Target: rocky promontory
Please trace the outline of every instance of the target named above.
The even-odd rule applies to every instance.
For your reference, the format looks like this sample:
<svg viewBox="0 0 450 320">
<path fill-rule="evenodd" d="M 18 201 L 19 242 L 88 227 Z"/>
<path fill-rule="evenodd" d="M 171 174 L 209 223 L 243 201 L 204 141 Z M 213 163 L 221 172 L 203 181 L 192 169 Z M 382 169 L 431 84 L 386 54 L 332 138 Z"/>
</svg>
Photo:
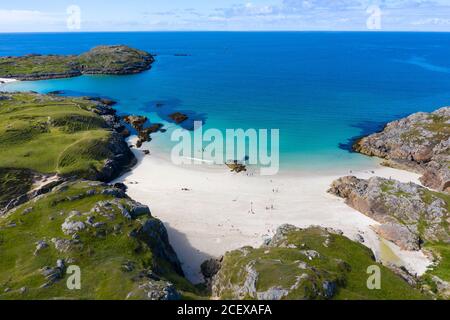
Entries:
<svg viewBox="0 0 450 320">
<path fill-rule="evenodd" d="M 125 141 L 121 133 L 125 128 L 110 103 L 105 104 L 102 99 L 66 97 L 33 93 L 5 93 L 0 93 L 0 160 L 0 168 L 30 170 L 45 174 L 56 174 L 67 177 L 74 176 L 94 180 L 111 181 L 136 163 L 136 159 Z"/>
<path fill-rule="evenodd" d="M 404 183 L 394 180 L 374 177 L 367 180 L 349 176 L 334 181 L 329 191 L 331 193 L 345 199 L 347 204 L 378 222 L 373 228 L 381 237 L 394 243 L 404 250 L 423 250 L 428 256 L 433 258 L 434 263 L 428 271 L 420 279 L 422 289 L 445 299 L 450 298 L 450 277 L 448 273 L 450 246 L 450 232 L 449 225 L 450 197 L 447 193 L 433 191 L 413 183 Z"/>
<path fill-rule="evenodd" d="M 272 239 L 259 248 L 246 247 L 226 253 L 221 259 L 208 261 L 202 265 L 202 270 L 212 293 L 213 298 L 220 299 L 284 300 L 347 299 L 412 299 L 424 297 L 421 293 L 391 271 L 375 262 L 371 251 L 362 245 L 343 236 L 341 232 L 335 230 L 318 227 L 311 227 L 307 229 L 301 229 L 288 225 L 281 226 Z M 383 270 L 383 290 L 368 290 L 367 285 L 367 267 L 377 265 Z"/>
<path fill-rule="evenodd" d="M 329 192 L 345 199 L 348 205 L 380 223 L 379 227 L 374 225 L 375 230 L 384 238 L 393 242 L 405 250 L 419 250 L 427 243 L 443 242 L 450 245 L 450 232 L 448 226 L 450 219 L 449 213 L 450 197 L 444 193 L 435 192 L 413 183 L 402 183 L 398 181 L 375 177 L 365 180 L 351 176 L 338 179 L 333 183 Z"/>
<path fill-rule="evenodd" d="M 370 156 L 374 156 L 386 159 L 385 165 L 416 171 L 422 174 L 421 182 L 426 186 L 441 191 L 450 191 L 450 107 L 445 107 L 431 113 L 420 112 L 403 119 L 389 123 L 382 132 L 368 136 L 357 141 L 354 147 L 356 151 Z"/>
<path fill-rule="evenodd" d="M 147 52 L 122 45 L 114 45 L 110 46 L 98 46 L 85 53 L 78 55 L 45 55 L 33 54 L 17 57 L 0 57 L 0 78 L 11 78 L 19 80 L 38 80 L 74 77 L 86 74 L 123 75 L 138 73 L 150 69 L 153 62 L 155 61 L 153 56 Z"/>
</svg>

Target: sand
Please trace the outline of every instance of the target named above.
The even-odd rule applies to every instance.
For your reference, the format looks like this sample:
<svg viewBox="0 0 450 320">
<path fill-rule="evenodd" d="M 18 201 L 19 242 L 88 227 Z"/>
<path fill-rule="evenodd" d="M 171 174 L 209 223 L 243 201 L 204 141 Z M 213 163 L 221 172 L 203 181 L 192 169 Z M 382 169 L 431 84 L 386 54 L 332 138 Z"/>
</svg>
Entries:
<svg viewBox="0 0 450 320">
<path fill-rule="evenodd" d="M 364 179 L 373 176 L 390 177 L 405 182 L 412 181 L 419 184 L 418 174 L 379 166 L 362 171 L 351 172 L 343 169 L 334 173 L 328 173 L 307 175 L 296 172 L 282 173 L 275 176 L 266 176 L 231 173 L 225 166 L 194 165 L 190 166 L 175 166 L 166 155 L 153 149 L 151 155 L 144 156 L 142 151 L 134 150 L 139 162 L 133 170 L 119 179 L 128 186 L 128 194 L 134 199 L 150 207 L 153 215 L 163 221 L 168 230 L 170 241 L 182 263 L 186 276 L 194 283 L 201 282 L 200 266 L 203 261 L 212 257 L 218 257 L 228 251 L 245 246 L 260 246 L 264 240 L 271 237 L 281 224 L 291 224 L 301 228 L 316 225 L 342 230 L 350 239 L 357 239 L 358 234 L 364 238 L 364 244 L 373 250 L 377 259 L 390 261 L 404 266 L 414 273 L 423 274 L 430 262 L 422 252 L 403 251 L 394 244 L 381 241 L 370 227 L 378 223 L 346 205 L 344 201 L 326 192 L 333 180 L 346 175 L 354 175 Z"/>
<path fill-rule="evenodd" d="M 8 84 L 9 83 L 19 81 L 15 79 L 5 78 L 0 78 L 0 85 L 4 84 Z"/>
</svg>

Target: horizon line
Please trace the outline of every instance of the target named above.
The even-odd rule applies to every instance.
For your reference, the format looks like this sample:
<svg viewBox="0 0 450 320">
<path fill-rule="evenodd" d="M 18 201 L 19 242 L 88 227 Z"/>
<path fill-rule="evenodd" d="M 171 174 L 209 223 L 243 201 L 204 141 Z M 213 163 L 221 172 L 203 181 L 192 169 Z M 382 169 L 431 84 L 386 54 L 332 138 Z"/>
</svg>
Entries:
<svg viewBox="0 0 450 320">
<path fill-rule="evenodd" d="M 95 33 L 289 33 L 360 33 L 450 33 L 450 30 L 409 30 L 293 30 L 287 29 L 285 30 L 116 30 L 118 31 L 109 30 L 69 31 L 71 30 L 59 31 L 0 31 L 0 34 L 72 34 Z"/>
</svg>

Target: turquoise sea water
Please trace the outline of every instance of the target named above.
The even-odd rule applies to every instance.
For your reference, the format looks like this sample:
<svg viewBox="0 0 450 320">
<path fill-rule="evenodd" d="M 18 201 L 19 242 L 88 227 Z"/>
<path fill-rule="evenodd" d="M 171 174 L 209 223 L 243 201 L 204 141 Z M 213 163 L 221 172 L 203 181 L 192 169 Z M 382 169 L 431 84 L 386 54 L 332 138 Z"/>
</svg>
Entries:
<svg viewBox="0 0 450 320">
<path fill-rule="evenodd" d="M 131 76 L 86 76 L 69 79 L 15 83 L 2 87 L 2 90 L 32 90 L 45 93 L 56 90 L 64 90 L 70 95 L 97 95 L 119 100 L 117 107 L 121 113 L 147 114 L 154 123 L 166 116 L 157 110 L 156 104 L 162 102 L 167 110 L 186 112 L 193 117 L 204 120 L 207 128 L 280 128 L 281 167 L 320 170 L 336 166 L 359 167 L 371 164 L 372 160 L 348 151 L 349 141 L 354 137 L 380 129 L 384 123 L 417 111 L 430 111 L 450 103 L 450 33 L 296 33 L 292 32 L 276 33 L 162 33 L 0 34 L 0 55 L 19 55 L 31 53 L 78 54 L 100 44 L 126 44 L 157 54 L 156 61 L 151 71 Z M 154 135 L 154 143 L 169 149 L 169 134 Z"/>
</svg>

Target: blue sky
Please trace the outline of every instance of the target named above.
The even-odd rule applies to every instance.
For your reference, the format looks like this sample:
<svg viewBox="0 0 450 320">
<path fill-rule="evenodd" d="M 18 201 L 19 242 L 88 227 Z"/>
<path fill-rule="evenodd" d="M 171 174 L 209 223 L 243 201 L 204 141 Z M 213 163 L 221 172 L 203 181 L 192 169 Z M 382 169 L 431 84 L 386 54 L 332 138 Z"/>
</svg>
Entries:
<svg viewBox="0 0 450 320">
<path fill-rule="evenodd" d="M 80 8 L 81 18 L 80 31 L 112 31 L 223 30 L 236 31 L 259 30 L 330 30 L 335 31 L 350 30 L 367 30 L 367 21 L 371 13 L 366 12 L 368 8 L 374 5 L 380 8 L 380 28 L 385 31 L 450 31 L 450 0 L 252 0 L 130 0 L 126 1 L 88 0 L 18 0 L 12 1 L 0 0 L 0 32 L 61 32 L 70 31 L 67 26 L 68 13 L 67 9 L 71 4 Z"/>
</svg>

